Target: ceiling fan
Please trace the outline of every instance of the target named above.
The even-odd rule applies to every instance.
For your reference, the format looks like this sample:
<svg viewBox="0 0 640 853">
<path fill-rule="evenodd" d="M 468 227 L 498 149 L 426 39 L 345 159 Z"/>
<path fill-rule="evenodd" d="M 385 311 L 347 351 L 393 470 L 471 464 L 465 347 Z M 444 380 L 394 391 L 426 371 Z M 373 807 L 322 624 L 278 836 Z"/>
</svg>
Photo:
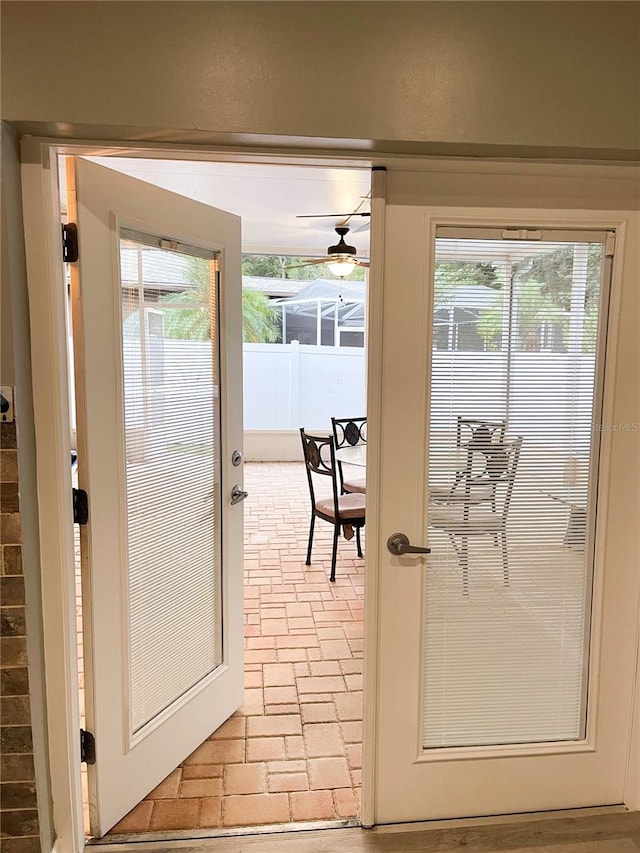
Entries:
<svg viewBox="0 0 640 853">
<path fill-rule="evenodd" d="M 355 233 L 366 230 L 370 227 L 370 223 L 371 211 L 364 211 L 356 210 L 351 213 L 340 214 L 302 215 L 297 215 L 296 218 L 310 218 L 314 219 L 325 218 L 332 218 L 338 220 L 339 226 L 346 226 L 353 217 L 359 217 L 364 220 L 362 224 L 355 228 L 351 228 L 352 232 Z M 367 201 L 366 197 L 361 204 Z"/>
<path fill-rule="evenodd" d="M 362 261 L 355 257 L 357 251 L 355 247 L 347 244 L 343 238 L 350 232 L 349 226 L 343 225 L 335 228 L 336 232 L 340 238 L 337 244 L 328 247 L 327 252 L 327 257 L 311 260 L 304 263 L 288 267 L 288 269 L 294 269 L 311 265 L 326 264 L 334 275 L 341 277 L 349 275 L 357 266 L 369 268 L 369 261 Z M 363 216 L 368 214 L 358 214 Z"/>
</svg>

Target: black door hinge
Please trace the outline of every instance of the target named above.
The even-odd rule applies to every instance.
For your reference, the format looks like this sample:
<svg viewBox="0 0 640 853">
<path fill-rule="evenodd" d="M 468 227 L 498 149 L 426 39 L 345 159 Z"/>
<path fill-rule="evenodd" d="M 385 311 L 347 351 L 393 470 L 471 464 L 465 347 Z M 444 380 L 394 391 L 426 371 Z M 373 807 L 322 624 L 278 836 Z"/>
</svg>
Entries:
<svg viewBox="0 0 640 853">
<path fill-rule="evenodd" d="M 80 733 L 80 740 L 81 762 L 94 765 L 96 760 L 95 749 L 95 738 L 93 734 L 81 728 Z"/>
<path fill-rule="evenodd" d="M 79 256 L 78 243 L 78 236 L 77 225 L 73 223 L 62 224 L 62 249 L 64 262 L 76 262 Z"/>
<path fill-rule="evenodd" d="M 88 501 L 88 496 L 85 490 L 73 488 L 72 490 L 73 500 L 73 523 L 83 525 L 88 523 L 89 514 Z"/>
</svg>

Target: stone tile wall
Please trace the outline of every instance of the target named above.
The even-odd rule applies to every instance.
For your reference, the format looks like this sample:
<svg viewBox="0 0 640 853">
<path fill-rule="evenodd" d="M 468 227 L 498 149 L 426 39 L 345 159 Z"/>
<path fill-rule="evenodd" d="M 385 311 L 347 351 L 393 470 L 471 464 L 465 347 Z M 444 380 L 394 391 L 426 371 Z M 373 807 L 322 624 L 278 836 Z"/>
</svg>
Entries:
<svg viewBox="0 0 640 853">
<path fill-rule="evenodd" d="M 27 662 L 25 590 L 22 569 L 21 529 L 20 521 L 16 432 L 15 423 L 1 423 L 0 428 L 0 504 L 1 516 L 0 539 L 0 700 L 1 704 L 0 733 L 0 830 L 3 853 L 41 853 L 36 793 Z"/>
</svg>

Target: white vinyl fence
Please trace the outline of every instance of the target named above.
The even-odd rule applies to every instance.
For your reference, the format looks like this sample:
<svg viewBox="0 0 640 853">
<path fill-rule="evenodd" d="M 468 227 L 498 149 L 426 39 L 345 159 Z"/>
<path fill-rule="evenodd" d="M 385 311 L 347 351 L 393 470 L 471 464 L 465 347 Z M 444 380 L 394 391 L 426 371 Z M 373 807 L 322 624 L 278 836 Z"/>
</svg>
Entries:
<svg viewBox="0 0 640 853">
<path fill-rule="evenodd" d="M 363 417 L 366 413 L 366 362 L 363 348 L 301 345 L 294 341 L 290 344 L 244 344 L 244 430 L 296 430 L 301 427 L 311 430 L 331 430 L 330 417 Z"/>
<path fill-rule="evenodd" d="M 591 407 L 594 378 L 594 356 L 539 352 L 512 354 L 508 373 L 503 353 L 438 352 L 433 352 L 433 373 L 439 377 L 431 400 L 433 419 L 440 425 L 448 420 L 448 429 L 454 432 L 457 414 L 483 418 L 503 418 L 508 411 L 509 432 L 524 435 L 538 430 L 541 423 L 549 423 L 548 441 L 555 444 L 577 439 L 582 444 L 591 432 Z M 359 416 L 366 412 L 366 355 L 363 349 L 297 345 L 244 344 L 244 422 L 246 430 L 274 430 L 329 427 L 331 417 Z M 472 372 L 458 366 L 471 361 L 475 364 Z M 442 381 L 445 376 L 450 376 L 450 382 Z"/>
<path fill-rule="evenodd" d="M 507 414 L 510 434 L 546 436 L 548 445 L 563 453 L 585 453 L 592 437 L 592 403 L 594 379 L 594 356 L 539 352 L 512 354 L 509 370 L 503 353 L 433 352 L 433 373 L 439 377 L 433 388 L 432 415 L 439 428 L 454 433 L 457 414 L 482 418 L 503 418 Z M 330 418 L 366 415 L 366 361 L 364 349 L 293 344 L 243 344 L 244 429 L 247 433 L 297 431 L 301 426 L 311 430 L 330 430 Z M 158 413 L 158 398 L 164 399 L 163 413 L 164 429 L 180 422 L 212 418 L 211 351 L 208 343 L 166 340 L 147 362 L 147 381 L 142 381 L 139 350 L 134 342 L 125 341 L 125 388 L 140 405 L 140 385 L 147 386 L 147 395 L 155 399 L 154 412 Z M 127 428 L 143 428 L 143 412 L 130 398 L 127 414 Z M 464 367 L 472 361 L 474 366 L 472 373 Z"/>
</svg>

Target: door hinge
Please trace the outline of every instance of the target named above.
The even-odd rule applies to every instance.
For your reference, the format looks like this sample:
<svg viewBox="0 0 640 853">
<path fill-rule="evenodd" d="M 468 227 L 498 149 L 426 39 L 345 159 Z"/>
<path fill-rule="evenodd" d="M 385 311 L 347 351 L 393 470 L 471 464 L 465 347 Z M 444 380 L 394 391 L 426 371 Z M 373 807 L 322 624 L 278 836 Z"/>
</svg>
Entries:
<svg viewBox="0 0 640 853">
<path fill-rule="evenodd" d="M 63 261 L 72 263 L 77 261 L 79 256 L 78 243 L 78 236 L 77 225 L 73 223 L 62 224 L 62 245 Z"/>
<path fill-rule="evenodd" d="M 615 253 L 616 239 L 616 231 L 611 231 L 607 232 L 605 240 L 605 257 L 613 257 Z"/>
<path fill-rule="evenodd" d="M 88 496 L 85 490 L 73 488 L 72 490 L 73 500 L 73 523 L 83 525 L 88 523 L 89 514 L 88 501 Z"/>
<path fill-rule="evenodd" d="M 95 764 L 96 759 L 95 750 L 95 738 L 93 734 L 83 729 L 80 729 L 80 745 L 81 763 L 91 764 Z"/>
</svg>

